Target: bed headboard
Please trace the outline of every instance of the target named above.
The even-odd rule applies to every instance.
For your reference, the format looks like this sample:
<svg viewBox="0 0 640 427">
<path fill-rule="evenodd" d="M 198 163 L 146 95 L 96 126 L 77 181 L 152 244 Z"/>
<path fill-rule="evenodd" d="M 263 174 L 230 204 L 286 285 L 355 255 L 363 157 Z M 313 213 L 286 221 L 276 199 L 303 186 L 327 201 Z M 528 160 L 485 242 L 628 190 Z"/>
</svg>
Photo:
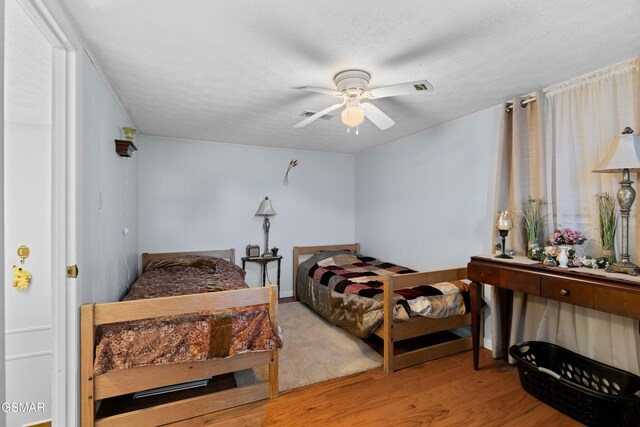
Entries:
<svg viewBox="0 0 640 427">
<path fill-rule="evenodd" d="M 215 257 L 227 260 L 235 264 L 235 251 L 234 248 L 219 250 L 199 251 L 182 252 L 162 253 L 142 253 L 142 263 L 143 269 L 151 259 L 168 259 L 184 255 L 198 255 Z"/>
<path fill-rule="evenodd" d="M 320 251 L 325 251 L 348 250 L 357 254 L 360 253 L 360 243 L 354 243 L 352 244 L 322 245 L 316 246 L 297 246 L 293 247 L 293 296 L 296 300 L 296 287 L 298 268 L 300 262 L 299 258 L 303 255 L 312 255 Z"/>
</svg>

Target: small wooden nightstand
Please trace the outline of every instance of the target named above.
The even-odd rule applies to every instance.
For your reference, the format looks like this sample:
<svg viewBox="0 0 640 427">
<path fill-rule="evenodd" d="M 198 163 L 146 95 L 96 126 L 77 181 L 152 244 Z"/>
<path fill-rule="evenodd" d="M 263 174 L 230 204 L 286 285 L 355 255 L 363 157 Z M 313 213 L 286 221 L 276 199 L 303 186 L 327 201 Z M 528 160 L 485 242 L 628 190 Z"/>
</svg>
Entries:
<svg viewBox="0 0 640 427">
<path fill-rule="evenodd" d="M 261 271 L 262 285 L 264 287 L 266 283 L 266 271 L 268 263 L 275 261 L 277 261 L 277 279 L 276 283 L 278 287 L 278 299 L 280 296 L 280 279 L 281 265 L 281 261 L 283 257 L 278 255 L 279 256 L 263 257 L 265 256 L 255 257 L 242 257 L 242 267 L 244 271 L 246 262 L 254 262 L 259 263 L 261 267 Z"/>
</svg>

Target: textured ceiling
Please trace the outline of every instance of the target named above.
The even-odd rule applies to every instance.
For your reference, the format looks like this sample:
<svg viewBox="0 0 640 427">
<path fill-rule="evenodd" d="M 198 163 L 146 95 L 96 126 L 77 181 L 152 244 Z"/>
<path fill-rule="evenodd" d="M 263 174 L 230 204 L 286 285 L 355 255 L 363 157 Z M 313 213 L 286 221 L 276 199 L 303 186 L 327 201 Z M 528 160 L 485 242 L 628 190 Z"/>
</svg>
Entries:
<svg viewBox="0 0 640 427">
<path fill-rule="evenodd" d="M 141 134 L 234 143 L 353 153 L 383 144 L 494 105 L 506 99 L 573 78 L 640 54 L 640 0 L 601 1 L 567 0 L 516 1 L 500 0 L 367 1 L 363 0 L 310 2 L 297 0 L 261 1 L 219 0 L 63 0 L 133 121 Z M 360 128 L 360 135 L 348 134 L 338 118 L 317 121 L 304 128 L 293 129 L 304 110 L 318 111 L 336 102 L 329 96 L 293 90 L 295 86 L 308 85 L 334 88 L 332 78 L 338 71 L 358 67 L 371 73 L 373 87 L 427 78 L 435 86 L 435 93 L 375 100 L 375 104 L 398 123 L 384 132 L 366 121 Z"/>
</svg>

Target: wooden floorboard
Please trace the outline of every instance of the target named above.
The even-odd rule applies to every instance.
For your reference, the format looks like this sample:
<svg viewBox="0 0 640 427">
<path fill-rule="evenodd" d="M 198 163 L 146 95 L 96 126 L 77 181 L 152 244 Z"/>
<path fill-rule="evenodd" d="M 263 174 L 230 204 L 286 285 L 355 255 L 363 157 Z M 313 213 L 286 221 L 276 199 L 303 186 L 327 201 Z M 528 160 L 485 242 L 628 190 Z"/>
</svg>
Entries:
<svg viewBox="0 0 640 427">
<path fill-rule="evenodd" d="M 507 427 L 546 426 L 580 426 L 580 424 L 537 400 L 525 392 L 520 386 L 516 368 L 491 358 L 490 352 L 483 350 L 480 358 L 481 367 L 480 371 L 473 371 L 471 352 L 465 352 L 398 371 L 391 375 L 385 375 L 381 368 L 282 393 L 277 399 L 258 402 L 195 418 L 176 425 L 187 427 L 238 426 L 340 426 L 348 425 L 391 426 L 503 426 Z"/>
</svg>

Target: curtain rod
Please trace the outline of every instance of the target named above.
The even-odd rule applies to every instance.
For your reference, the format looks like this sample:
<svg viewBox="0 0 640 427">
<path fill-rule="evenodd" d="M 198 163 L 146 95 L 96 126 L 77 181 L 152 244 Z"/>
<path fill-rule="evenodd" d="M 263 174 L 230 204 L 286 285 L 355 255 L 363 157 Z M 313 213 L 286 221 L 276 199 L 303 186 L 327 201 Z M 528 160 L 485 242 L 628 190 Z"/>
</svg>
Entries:
<svg viewBox="0 0 640 427">
<path fill-rule="evenodd" d="M 526 99 L 523 99 L 520 103 L 521 107 L 525 108 L 527 104 L 531 103 L 536 101 L 536 98 L 537 97 L 533 96 Z M 506 112 L 511 112 L 513 109 L 513 102 L 507 102 L 506 105 L 506 109 L 505 107 Z"/>
</svg>

